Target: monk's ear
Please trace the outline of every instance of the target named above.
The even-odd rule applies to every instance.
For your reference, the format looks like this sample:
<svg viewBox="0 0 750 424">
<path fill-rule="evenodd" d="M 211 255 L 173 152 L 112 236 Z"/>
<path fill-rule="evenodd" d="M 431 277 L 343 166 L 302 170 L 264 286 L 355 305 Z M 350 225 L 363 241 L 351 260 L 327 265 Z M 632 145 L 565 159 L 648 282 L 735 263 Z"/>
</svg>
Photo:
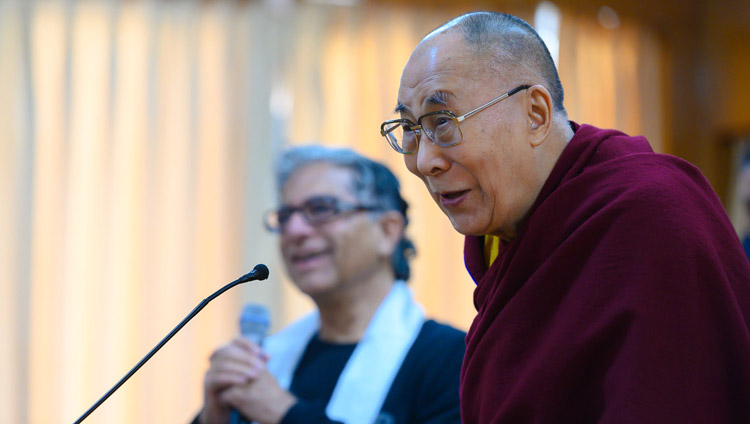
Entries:
<svg viewBox="0 0 750 424">
<path fill-rule="evenodd" d="M 528 89 L 529 106 L 528 113 L 528 120 L 531 138 L 530 139 L 531 147 L 536 147 L 542 144 L 546 140 L 552 124 L 552 101 L 551 96 L 545 87 L 538 85 L 534 85 Z"/>
</svg>

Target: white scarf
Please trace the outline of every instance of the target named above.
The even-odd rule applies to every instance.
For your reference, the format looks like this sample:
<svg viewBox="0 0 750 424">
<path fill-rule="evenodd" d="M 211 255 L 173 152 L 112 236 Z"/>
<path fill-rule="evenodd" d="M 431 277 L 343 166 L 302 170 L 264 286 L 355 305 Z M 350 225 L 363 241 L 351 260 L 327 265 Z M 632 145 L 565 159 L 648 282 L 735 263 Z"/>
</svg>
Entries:
<svg viewBox="0 0 750 424">
<path fill-rule="evenodd" d="M 397 281 L 377 310 L 339 377 L 326 411 L 329 418 L 352 424 L 372 424 L 378 415 L 393 381 L 406 355 L 420 331 L 424 320 L 424 311 L 413 299 L 412 293 L 403 281 Z M 270 373 L 276 377 L 280 386 L 288 390 L 296 367 L 310 340 L 320 328 L 319 314 L 316 310 L 269 337 L 263 346 L 270 358 L 267 367 Z"/>
</svg>

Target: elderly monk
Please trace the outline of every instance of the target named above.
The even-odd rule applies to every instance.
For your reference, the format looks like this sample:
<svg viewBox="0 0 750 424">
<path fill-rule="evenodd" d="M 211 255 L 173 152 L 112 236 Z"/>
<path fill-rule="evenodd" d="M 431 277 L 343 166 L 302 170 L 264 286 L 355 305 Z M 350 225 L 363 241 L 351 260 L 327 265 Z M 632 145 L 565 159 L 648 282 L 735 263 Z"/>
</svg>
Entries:
<svg viewBox="0 0 750 424">
<path fill-rule="evenodd" d="M 385 122 L 380 130 L 396 151 L 403 153 L 407 169 L 422 179 L 435 202 L 465 238 L 465 263 L 477 286 L 473 298 L 478 313 L 467 335 L 467 349 L 461 373 L 461 410 L 464 423 L 614 423 L 750 423 L 750 264 L 719 200 L 699 170 L 681 159 L 653 152 L 646 139 L 569 121 L 563 105 L 563 90 L 553 62 L 540 36 L 524 20 L 501 13 L 480 12 L 459 16 L 426 36 L 411 55 L 402 75 L 396 111 L 402 118 Z"/>
</svg>

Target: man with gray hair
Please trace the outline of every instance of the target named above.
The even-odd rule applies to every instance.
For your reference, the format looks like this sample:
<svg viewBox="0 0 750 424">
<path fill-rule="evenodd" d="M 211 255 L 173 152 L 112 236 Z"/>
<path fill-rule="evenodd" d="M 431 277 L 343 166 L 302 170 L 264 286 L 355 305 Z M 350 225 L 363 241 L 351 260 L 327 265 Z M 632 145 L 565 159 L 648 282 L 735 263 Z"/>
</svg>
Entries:
<svg viewBox="0 0 750 424">
<path fill-rule="evenodd" d="M 646 139 L 569 121 L 563 102 L 563 90 L 555 66 L 545 46 L 533 28 L 517 17 L 491 11 L 462 15 L 426 35 L 413 52 L 402 74 L 396 111 L 401 117 L 384 122 L 380 132 L 403 158 L 408 169 L 423 181 L 435 202 L 465 238 L 465 264 L 477 285 L 473 299 L 478 312 L 467 336 L 467 348 L 461 374 L 461 415 L 465 423 L 586 423 L 590 422 L 667 423 L 750 422 L 750 264 L 719 200 L 697 168 L 678 158 L 654 153 Z"/>
<path fill-rule="evenodd" d="M 232 408 L 248 420 L 263 424 L 278 423 L 328 423 L 369 424 L 460 423 L 458 392 L 459 373 L 464 350 L 464 332 L 425 318 L 423 310 L 415 301 L 406 283 L 410 276 L 409 263 L 414 247 L 405 234 L 408 204 L 401 196 L 397 179 L 386 167 L 349 150 L 309 146 L 289 149 L 278 165 L 278 189 L 280 206 L 266 215 L 266 228 L 279 234 L 280 249 L 288 275 L 299 290 L 311 298 L 317 307 L 315 311 L 270 337 L 262 349 L 250 341 L 240 338 L 214 352 L 204 383 L 205 401 L 198 421 L 203 424 L 228 422 Z"/>
</svg>

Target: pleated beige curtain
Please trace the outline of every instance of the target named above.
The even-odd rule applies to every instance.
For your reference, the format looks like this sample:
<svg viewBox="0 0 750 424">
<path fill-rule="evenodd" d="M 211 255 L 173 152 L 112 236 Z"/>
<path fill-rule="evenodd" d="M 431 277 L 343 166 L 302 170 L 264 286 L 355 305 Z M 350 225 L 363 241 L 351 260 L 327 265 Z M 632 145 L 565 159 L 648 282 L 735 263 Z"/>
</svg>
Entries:
<svg viewBox="0 0 750 424">
<path fill-rule="evenodd" d="M 595 14 L 585 14 L 568 9 L 562 9 L 560 34 L 559 73 L 565 92 L 565 106 L 571 120 L 594 125 L 604 128 L 614 128 L 632 135 L 646 135 L 655 151 L 669 153 L 669 147 L 665 141 L 664 126 L 665 113 L 662 100 L 664 59 L 660 41 L 656 33 L 648 28 L 624 19 L 617 28 L 610 29 L 600 25 Z"/>
<path fill-rule="evenodd" d="M 269 264 L 270 281 L 232 290 L 210 304 L 119 391 L 86 421 L 92 423 L 187 422 L 202 403 L 202 378 L 210 351 L 234 336 L 241 303 L 252 300 L 270 305 L 275 330 L 312 307 L 286 280 L 278 257 L 275 238 L 261 230 L 261 214 L 274 203 L 272 162 L 283 145 L 313 142 L 350 147 L 388 164 L 400 178 L 411 207 L 410 233 L 420 252 L 413 262 L 412 288 L 429 315 L 466 330 L 474 314 L 472 300 L 473 284 L 465 272 L 461 254 L 463 241 L 427 195 L 422 183 L 407 172 L 400 157 L 378 135 L 379 123 L 392 116 L 401 71 L 417 41 L 428 31 L 471 6 L 435 10 L 394 5 L 343 7 L 284 2 L 40 1 L 0 0 L 0 330 L 0 422 L 72 422 L 112 386 L 202 299 L 259 263 Z M 636 27 L 602 31 L 591 18 L 564 14 L 559 67 L 567 90 L 566 104 L 573 119 L 644 134 L 659 142 L 658 42 Z M 533 10 L 506 10 L 530 20 Z"/>
<path fill-rule="evenodd" d="M 268 59 L 272 46 L 264 40 L 272 26 L 259 7 L 217 3 L 205 6 L 192 2 L 43 2 L 0 2 L 0 62 L 2 102 L 0 133 L 4 154 L 2 205 L 3 218 L 2 287 L 3 334 L 0 409 L 3 422 L 72 422 L 112 386 L 123 375 L 207 295 L 251 269 L 257 262 L 275 262 L 272 238 L 260 230 L 260 215 L 272 202 L 268 178 L 275 141 L 268 137 Z M 86 422 L 186 422 L 201 404 L 201 381 L 210 351 L 236 334 L 236 317 L 244 296 L 279 305 L 279 290 L 271 283 L 219 297 L 165 347 L 133 378 Z"/>
<path fill-rule="evenodd" d="M 301 6 L 295 18 L 298 30 L 293 41 L 295 54 L 289 59 L 284 87 L 279 90 L 294 97 L 284 119 L 290 145 L 317 142 L 329 145 L 350 147 L 388 165 L 400 179 L 404 194 L 410 204 L 410 222 L 407 233 L 416 243 L 418 253 L 412 262 L 411 287 L 429 315 L 467 330 L 475 312 L 472 299 L 474 285 L 465 270 L 462 253 L 463 239 L 453 228 L 428 195 L 423 183 L 406 170 L 402 157 L 391 149 L 379 133 L 379 124 L 393 116 L 401 72 L 412 50 L 424 35 L 461 12 L 456 10 L 428 11 L 406 7 L 369 6 L 360 8 L 344 8 Z M 284 298 L 296 307 L 288 309 L 290 320 L 311 306 L 292 288 Z"/>
</svg>

